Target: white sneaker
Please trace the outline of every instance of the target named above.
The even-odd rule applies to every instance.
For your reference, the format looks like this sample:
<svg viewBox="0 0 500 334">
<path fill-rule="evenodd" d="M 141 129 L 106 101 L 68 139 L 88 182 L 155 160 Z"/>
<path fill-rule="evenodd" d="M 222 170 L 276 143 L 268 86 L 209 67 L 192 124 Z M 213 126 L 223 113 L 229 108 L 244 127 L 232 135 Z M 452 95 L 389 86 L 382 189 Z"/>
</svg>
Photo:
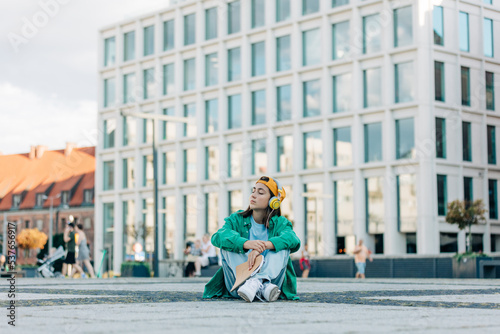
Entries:
<svg viewBox="0 0 500 334">
<path fill-rule="evenodd" d="M 248 302 L 252 302 L 256 295 L 258 291 L 262 289 L 262 284 L 260 280 L 256 278 L 249 278 L 238 290 L 238 295 Z"/>
<path fill-rule="evenodd" d="M 262 286 L 258 293 L 259 297 L 261 296 L 265 301 L 272 302 L 276 301 L 279 297 L 281 292 L 278 287 L 278 286 L 267 281 L 266 281 Z"/>
</svg>

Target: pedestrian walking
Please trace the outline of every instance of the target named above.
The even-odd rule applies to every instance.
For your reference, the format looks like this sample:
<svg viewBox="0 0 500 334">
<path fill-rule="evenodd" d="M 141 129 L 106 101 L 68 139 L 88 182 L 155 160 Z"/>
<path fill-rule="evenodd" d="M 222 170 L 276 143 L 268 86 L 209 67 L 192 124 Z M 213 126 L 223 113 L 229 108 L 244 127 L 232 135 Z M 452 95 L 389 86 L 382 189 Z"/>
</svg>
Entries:
<svg viewBox="0 0 500 334">
<path fill-rule="evenodd" d="M 302 270 L 302 278 L 306 278 L 310 275 L 309 274 L 311 267 L 310 260 L 310 256 L 308 250 L 308 245 L 306 244 L 305 243 L 301 258 L 299 262 L 301 270 Z"/>
<path fill-rule="evenodd" d="M 91 278 L 95 278 L 94 270 L 90 262 L 90 252 L 89 248 L 87 244 L 87 238 L 85 233 L 83 230 L 83 224 L 75 224 L 75 230 L 79 237 L 78 240 L 78 248 L 79 250 L 77 259 L 79 267 L 80 265 L 82 268 L 85 266 Z M 85 275 L 83 272 L 83 278 Z"/>
<path fill-rule="evenodd" d="M 369 251 L 367 247 L 363 244 L 363 240 L 361 239 L 360 239 L 358 244 L 355 248 L 354 252 L 355 256 L 355 263 L 357 268 L 357 272 L 355 277 L 358 278 L 365 279 L 366 259 L 368 258 L 371 263 L 373 260 L 371 256 L 371 251 Z"/>
<path fill-rule="evenodd" d="M 68 271 L 68 266 L 70 265 L 72 266 L 71 271 L 69 277 L 73 278 L 74 271 L 73 269 L 77 270 L 81 274 L 83 274 L 83 270 L 76 262 L 75 256 L 76 248 L 76 240 L 75 233 L 74 224 L 70 222 L 67 225 L 64 231 L 63 239 L 67 244 L 67 252 L 66 257 L 63 264 L 62 271 L 62 275 L 65 276 Z"/>
</svg>

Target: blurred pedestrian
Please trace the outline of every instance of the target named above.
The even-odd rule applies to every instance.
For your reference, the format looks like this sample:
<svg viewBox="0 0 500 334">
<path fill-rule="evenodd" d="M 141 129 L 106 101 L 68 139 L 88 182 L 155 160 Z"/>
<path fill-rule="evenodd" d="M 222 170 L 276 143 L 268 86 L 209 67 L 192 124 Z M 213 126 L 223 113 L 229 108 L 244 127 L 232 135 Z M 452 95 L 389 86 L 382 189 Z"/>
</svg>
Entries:
<svg viewBox="0 0 500 334">
<path fill-rule="evenodd" d="M 201 247 L 202 255 L 196 259 L 195 266 L 196 271 L 194 275 L 199 277 L 201 274 L 201 268 L 206 267 L 210 265 L 214 265 L 218 263 L 218 259 L 215 247 L 211 243 L 209 234 L 205 234 L 202 239 Z"/>
<path fill-rule="evenodd" d="M 307 278 L 309 274 L 311 268 L 310 261 L 310 256 L 308 250 L 308 245 L 306 244 L 305 243 L 301 258 L 299 262 L 301 270 L 302 270 L 302 278 Z"/>
<path fill-rule="evenodd" d="M 68 266 L 71 265 L 72 269 L 69 277 L 73 277 L 74 271 L 73 273 L 73 268 L 77 270 L 81 274 L 83 274 L 83 270 L 76 262 L 75 256 L 76 248 L 76 243 L 75 232 L 73 223 L 68 223 L 64 231 L 63 239 L 67 244 L 67 252 L 66 257 L 63 264 L 62 271 L 62 275 L 65 276 L 68 271 Z"/>
<path fill-rule="evenodd" d="M 90 251 L 87 245 L 87 238 L 85 233 L 83 230 L 83 224 L 76 224 L 75 229 L 79 236 L 78 241 L 79 242 L 78 247 L 79 250 L 77 259 L 78 263 L 81 267 L 85 266 L 91 278 L 95 278 L 94 270 L 90 262 Z M 83 272 L 83 278 L 85 275 Z"/>
<path fill-rule="evenodd" d="M 185 277 L 194 277 L 195 271 L 195 263 L 198 257 L 201 256 L 201 243 L 199 239 L 197 239 L 194 243 L 190 241 L 186 242 L 186 247 L 184 251 L 184 253 L 186 256 L 186 260 L 187 264 L 185 270 Z"/>
<path fill-rule="evenodd" d="M 371 251 L 369 251 L 367 247 L 363 244 L 363 240 L 361 239 L 360 239 L 358 244 L 355 248 L 354 252 L 355 256 L 355 262 L 357 269 L 356 278 L 358 278 L 365 279 L 366 259 L 368 258 L 371 263 L 373 260 L 371 256 Z"/>
</svg>

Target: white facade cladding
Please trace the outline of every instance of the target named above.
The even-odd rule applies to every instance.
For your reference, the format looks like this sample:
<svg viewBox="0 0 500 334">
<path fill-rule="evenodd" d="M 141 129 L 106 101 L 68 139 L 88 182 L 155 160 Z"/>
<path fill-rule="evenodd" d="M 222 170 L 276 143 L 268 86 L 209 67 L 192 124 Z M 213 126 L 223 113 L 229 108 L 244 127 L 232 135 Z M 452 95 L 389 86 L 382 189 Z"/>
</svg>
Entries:
<svg viewBox="0 0 500 334">
<path fill-rule="evenodd" d="M 138 111 L 196 118 L 196 122 L 186 126 L 180 123 L 157 124 L 160 258 L 181 258 L 185 240 L 215 232 L 230 212 L 247 207 L 252 186 L 260 175 L 278 177 L 288 193 L 282 211 L 294 224 L 294 230 L 313 255 L 326 256 L 348 252 L 360 237 L 377 253 L 396 255 L 409 253 L 432 254 L 465 250 L 465 233 L 445 222 L 446 203 L 456 199 L 483 199 L 488 210 L 485 223 L 473 227 L 473 248 L 487 253 L 500 250 L 500 223 L 498 219 L 499 139 L 500 43 L 496 43 L 500 21 L 500 0 L 486 1 L 332 1 L 243 0 L 237 1 L 182 1 L 157 12 L 106 27 L 100 31 L 99 84 L 99 143 L 96 156 L 96 249 L 112 248 L 113 269 L 117 271 L 136 240 L 141 243 L 145 224 L 147 232 L 153 227 L 152 184 L 152 123 L 120 116 L 120 111 Z M 152 233 L 146 233 L 145 250 L 152 251 Z"/>
</svg>

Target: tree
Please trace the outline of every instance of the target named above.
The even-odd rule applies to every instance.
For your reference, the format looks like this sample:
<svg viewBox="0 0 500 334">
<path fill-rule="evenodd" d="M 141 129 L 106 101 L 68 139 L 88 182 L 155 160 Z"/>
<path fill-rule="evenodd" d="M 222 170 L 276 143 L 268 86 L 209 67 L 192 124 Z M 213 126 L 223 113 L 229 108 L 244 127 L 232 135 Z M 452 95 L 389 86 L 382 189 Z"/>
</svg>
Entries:
<svg viewBox="0 0 500 334">
<path fill-rule="evenodd" d="M 459 229 L 460 230 L 464 230 L 467 226 L 469 231 L 467 239 L 467 253 L 471 252 L 470 251 L 471 241 L 471 226 L 485 220 L 484 215 L 487 211 L 482 200 L 478 198 L 478 200 L 472 202 L 456 200 L 449 203 L 447 209 L 446 222 L 450 224 L 457 224 Z"/>
<path fill-rule="evenodd" d="M 43 248 L 48 238 L 45 233 L 41 232 L 37 229 L 23 229 L 19 234 L 16 239 L 17 243 L 20 248 L 25 250 L 25 257 L 29 258 L 30 254 L 29 255 L 29 250 L 34 249 L 39 249 Z"/>
</svg>

